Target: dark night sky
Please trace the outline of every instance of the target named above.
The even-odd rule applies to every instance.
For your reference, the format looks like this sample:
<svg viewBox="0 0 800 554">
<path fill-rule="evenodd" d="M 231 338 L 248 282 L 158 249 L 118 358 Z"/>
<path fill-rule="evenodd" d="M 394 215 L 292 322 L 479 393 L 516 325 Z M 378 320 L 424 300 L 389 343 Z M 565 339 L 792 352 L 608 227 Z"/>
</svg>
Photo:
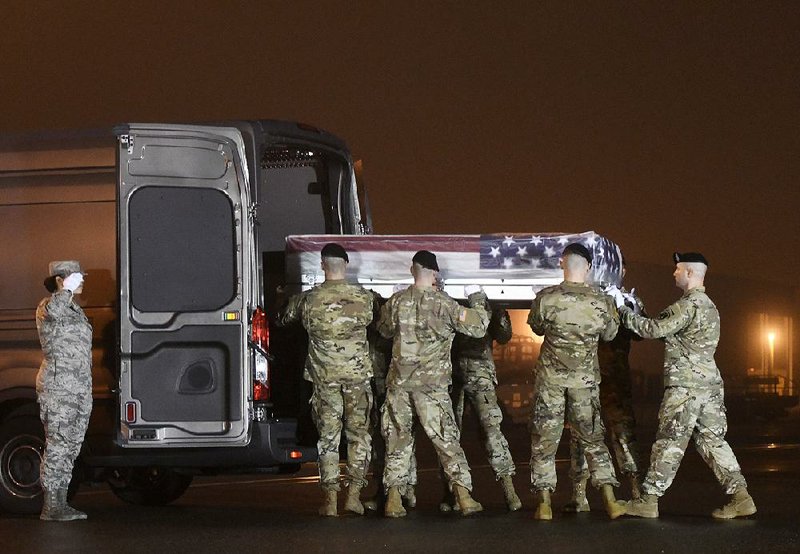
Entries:
<svg viewBox="0 0 800 554">
<path fill-rule="evenodd" d="M 797 212 L 800 207 L 800 2 L 767 2 L 700 2 L 605 3 L 465 2 L 113 2 L 101 8 L 90 2 L 35 2 L 6 13 L 0 34 L 0 132 L 108 125 L 124 121 L 180 121 L 261 118 L 296 119 L 321 126 L 347 139 L 355 155 L 363 158 L 378 233 L 452 233 L 598 230 L 619 243 L 631 261 L 668 264 L 672 250 L 702 250 L 719 273 L 795 284 L 800 265 Z"/>
</svg>

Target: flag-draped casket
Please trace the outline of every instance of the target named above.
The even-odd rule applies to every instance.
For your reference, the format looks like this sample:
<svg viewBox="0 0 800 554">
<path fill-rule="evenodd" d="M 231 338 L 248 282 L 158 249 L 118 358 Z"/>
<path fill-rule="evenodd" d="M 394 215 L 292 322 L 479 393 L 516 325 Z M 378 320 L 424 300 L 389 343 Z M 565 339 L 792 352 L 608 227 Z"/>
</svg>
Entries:
<svg viewBox="0 0 800 554">
<path fill-rule="evenodd" d="M 536 233 L 520 234 L 445 235 L 300 235 L 287 237 L 286 276 L 288 285 L 305 289 L 324 279 L 320 264 L 320 251 L 326 243 L 335 242 L 343 246 L 349 254 L 348 279 L 388 296 L 396 286 L 411 283 L 410 267 L 413 254 L 419 250 L 428 250 L 436 254 L 446 291 L 453 297 L 463 298 L 463 285 L 480 284 L 492 300 L 531 300 L 536 290 L 562 281 L 563 275 L 559 265 L 559 259 L 566 245 L 577 242 L 587 247 L 593 257 L 590 279 L 594 284 L 621 283 L 621 252 L 616 244 L 592 231 L 577 234 Z"/>
</svg>

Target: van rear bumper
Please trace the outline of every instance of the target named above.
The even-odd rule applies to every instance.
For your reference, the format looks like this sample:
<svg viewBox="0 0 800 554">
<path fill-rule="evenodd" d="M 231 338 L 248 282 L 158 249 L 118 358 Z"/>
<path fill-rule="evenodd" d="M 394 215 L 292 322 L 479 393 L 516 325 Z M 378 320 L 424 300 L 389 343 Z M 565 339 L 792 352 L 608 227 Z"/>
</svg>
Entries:
<svg viewBox="0 0 800 554">
<path fill-rule="evenodd" d="M 101 468 L 156 466 L 175 468 L 215 468 L 221 472 L 255 470 L 278 470 L 283 466 L 316 461 L 317 457 L 316 448 L 299 445 L 297 439 L 297 420 L 290 418 L 281 418 L 261 422 L 251 421 L 251 438 L 248 445 L 240 447 L 218 447 L 145 448 L 127 449 L 108 441 L 108 452 L 101 452 L 96 449 L 98 441 L 93 440 L 94 452 L 83 452 L 81 456 L 83 463 L 91 469 Z"/>
</svg>

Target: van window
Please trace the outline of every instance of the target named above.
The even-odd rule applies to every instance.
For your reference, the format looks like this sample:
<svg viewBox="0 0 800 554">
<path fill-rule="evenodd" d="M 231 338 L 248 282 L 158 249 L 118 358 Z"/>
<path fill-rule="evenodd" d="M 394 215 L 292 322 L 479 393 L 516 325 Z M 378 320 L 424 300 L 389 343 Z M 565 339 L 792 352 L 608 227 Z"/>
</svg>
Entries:
<svg viewBox="0 0 800 554">
<path fill-rule="evenodd" d="M 349 187 L 349 175 L 347 162 L 337 156 L 305 147 L 293 146 L 272 146 L 267 148 L 261 158 L 258 197 L 259 240 L 262 251 L 283 251 L 285 247 L 285 236 L 299 234 L 326 234 L 343 232 L 339 221 L 339 196 L 341 187 Z"/>
<path fill-rule="evenodd" d="M 141 312 L 189 312 L 214 311 L 230 303 L 236 293 L 237 272 L 233 206 L 228 196 L 219 190 L 205 188 L 148 186 L 135 191 L 129 201 L 130 286 L 132 304 Z"/>
</svg>

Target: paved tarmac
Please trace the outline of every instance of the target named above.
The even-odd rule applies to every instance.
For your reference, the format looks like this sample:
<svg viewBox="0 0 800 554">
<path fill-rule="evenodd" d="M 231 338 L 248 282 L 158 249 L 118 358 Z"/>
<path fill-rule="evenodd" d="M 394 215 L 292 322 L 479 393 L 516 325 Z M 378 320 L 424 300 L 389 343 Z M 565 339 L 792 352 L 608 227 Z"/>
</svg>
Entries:
<svg viewBox="0 0 800 554">
<path fill-rule="evenodd" d="M 389 520 L 375 515 L 322 518 L 315 514 L 320 496 L 313 465 L 294 476 L 246 476 L 198 478 L 186 494 L 172 505 L 160 508 L 132 506 L 117 499 L 106 486 L 83 487 L 73 504 L 90 515 L 88 522 L 44 523 L 32 516 L 0 515 L 0 553 L 13 552 L 265 552 L 269 551 L 300 552 L 627 552 L 657 553 L 800 552 L 800 418 L 795 416 L 772 422 L 752 421 L 734 425 L 729 435 L 759 509 L 753 518 L 722 522 L 713 520 L 708 514 L 726 500 L 710 471 L 690 446 L 676 480 L 660 504 L 661 518 L 654 520 L 623 518 L 610 522 L 602 509 L 597 491 L 590 491 L 591 513 L 572 515 L 558 513 L 550 523 L 532 520 L 532 497 L 527 490 L 529 445 L 525 426 L 506 427 L 518 468 L 515 480 L 525 507 L 518 513 L 506 513 L 501 492 L 485 462 L 475 426 L 468 426 L 463 440 L 474 471 L 475 497 L 484 504 L 485 512 L 469 518 L 437 512 L 442 490 L 430 445 L 424 437 L 419 440 L 420 478 L 417 507 L 403 520 Z M 568 500 L 567 464 L 563 443 L 558 462 L 559 486 L 553 498 L 556 508 Z M 652 428 L 640 433 L 645 443 L 652 440 Z"/>
</svg>

